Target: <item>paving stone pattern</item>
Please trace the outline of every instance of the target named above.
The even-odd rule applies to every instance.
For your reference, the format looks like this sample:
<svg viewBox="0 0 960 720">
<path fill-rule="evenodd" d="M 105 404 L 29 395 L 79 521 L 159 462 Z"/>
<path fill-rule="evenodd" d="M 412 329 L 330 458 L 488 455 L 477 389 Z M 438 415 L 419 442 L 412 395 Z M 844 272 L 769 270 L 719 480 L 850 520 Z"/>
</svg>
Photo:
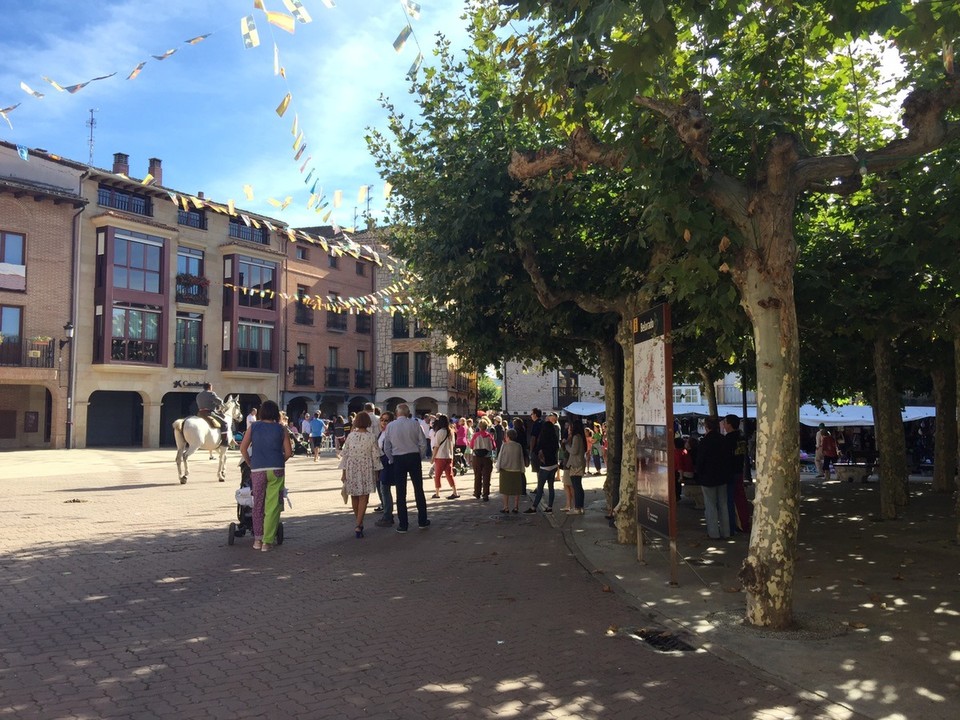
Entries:
<svg viewBox="0 0 960 720">
<path fill-rule="evenodd" d="M 431 528 L 402 535 L 375 526 L 368 514 L 365 540 L 355 540 L 350 515 L 343 505 L 333 458 L 315 464 L 297 457 L 287 469 L 293 509 L 284 511 L 285 544 L 269 553 L 253 552 L 249 536 L 227 545 L 227 524 L 235 517 L 236 453 L 231 453 L 229 482 L 216 483 L 214 462 L 195 457 L 190 483 L 177 483 L 173 451 L 78 451 L 7 453 L 0 543 L 0 718 L 426 718 L 828 718 L 833 710 L 756 671 L 708 652 L 658 654 L 624 631 L 652 623 L 647 614 L 579 563 L 559 532 L 540 515 L 498 518 L 496 502 L 430 500 Z"/>
</svg>

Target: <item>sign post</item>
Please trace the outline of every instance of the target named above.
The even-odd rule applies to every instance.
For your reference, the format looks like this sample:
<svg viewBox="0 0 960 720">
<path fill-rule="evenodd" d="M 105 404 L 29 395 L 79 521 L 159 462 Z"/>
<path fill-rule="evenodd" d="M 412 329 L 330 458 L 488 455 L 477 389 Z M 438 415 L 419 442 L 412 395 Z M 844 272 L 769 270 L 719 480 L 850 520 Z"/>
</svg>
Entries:
<svg viewBox="0 0 960 720">
<path fill-rule="evenodd" d="M 670 545 L 671 585 L 678 582 L 674 448 L 672 397 L 672 352 L 669 340 L 670 328 L 670 307 L 664 303 L 634 318 L 635 408 L 635 429 L 637 440 L 636 482 L 637 488 L 638 558 L 643 561 L 642 528 L 668 538 Z"/>
</svg>

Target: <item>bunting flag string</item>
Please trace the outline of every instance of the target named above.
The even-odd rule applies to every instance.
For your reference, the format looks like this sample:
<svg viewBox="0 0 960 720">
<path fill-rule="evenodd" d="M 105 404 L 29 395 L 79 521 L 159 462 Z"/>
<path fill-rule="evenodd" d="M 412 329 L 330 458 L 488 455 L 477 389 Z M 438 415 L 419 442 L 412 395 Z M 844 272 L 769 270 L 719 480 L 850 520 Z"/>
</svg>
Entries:
<svg viewBox="0 0 960 720">
<path fill-rule="evenodd" d="M 274 299 L 278 297 L 287 301 L 296 301 L 312 309 L 351 314 L 385 312 L 400 312 L 416 314 L 417 310 L 416 300 L 408 294 L 401 294 L 413 283 L 410 278 L 398 280 L 389 286 L 373 293 L 362 296 L 351 296 L 291 294 L 257 287 L 248 287 L 226 282 L 221 283 L 224 288 L 247 295 Z"/>
</svg>

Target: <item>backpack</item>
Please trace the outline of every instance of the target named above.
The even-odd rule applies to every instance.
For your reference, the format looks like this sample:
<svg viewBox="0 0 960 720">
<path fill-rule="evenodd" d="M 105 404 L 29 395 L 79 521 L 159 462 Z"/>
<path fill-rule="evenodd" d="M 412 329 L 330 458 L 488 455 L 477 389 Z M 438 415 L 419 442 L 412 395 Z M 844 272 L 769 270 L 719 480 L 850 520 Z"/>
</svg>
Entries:
<svg viewBox="0 0 960 720">
<path fill-rule="evenodd" d="M 821 442 L 821 447 L 824 457 L 836 457 L 838 454 L 838 450 L 836 441 L 832 435 L 824 435 Z"/>
</svg>

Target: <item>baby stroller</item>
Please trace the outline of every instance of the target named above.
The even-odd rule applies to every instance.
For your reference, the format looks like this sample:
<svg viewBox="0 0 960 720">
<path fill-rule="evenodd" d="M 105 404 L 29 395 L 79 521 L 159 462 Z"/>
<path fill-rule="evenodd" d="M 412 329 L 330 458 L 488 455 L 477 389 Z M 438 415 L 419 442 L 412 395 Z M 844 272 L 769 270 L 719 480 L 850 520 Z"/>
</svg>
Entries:
<svg viewBox="0 0 960 720">
<path fill-rule="evenodd" d="M 253 506 L 251 471 L 245 460 L 241 460 L 240 464 L 241 478 L 240 488 L 236 491 L 237 509 L 237 522 L 230 522 L 228 530 L 228 545 L 234 545 L 235 538 L 244 536 L 248 533 L 253 534 L 252 512 Z M 275 541 L 278 545 L 282 544 L 284 539 L 283 523 L 279 522 Z M 283 497 L 281 498 L 281 512 L 282 508 Z"/>
<path fill-rule="evenodd" d="M 453 470 L 456 475 L 463 475 L 467 473 L 468 469 L 468 464 L 464 452 L 461 448 L 457 447 L 454 450 L 454 455 Z"/>
</svg>

